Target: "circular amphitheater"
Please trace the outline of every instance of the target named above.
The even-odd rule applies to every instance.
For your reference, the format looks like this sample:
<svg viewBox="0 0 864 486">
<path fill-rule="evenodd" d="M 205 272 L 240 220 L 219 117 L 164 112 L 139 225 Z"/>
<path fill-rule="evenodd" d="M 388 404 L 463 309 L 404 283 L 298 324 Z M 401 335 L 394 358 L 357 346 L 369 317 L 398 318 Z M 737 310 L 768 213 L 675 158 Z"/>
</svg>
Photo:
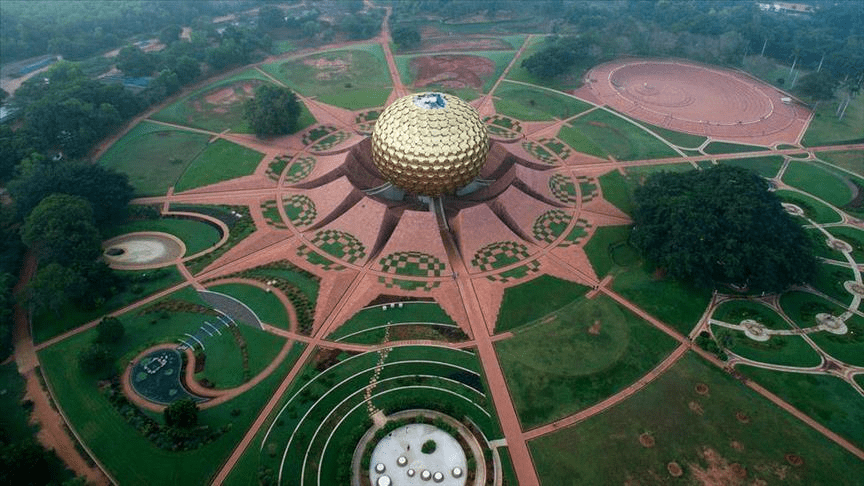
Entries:
<svg viewBox="0 0 864 486">
<path fill-rule="evenodd" d="M 736 139 L 766 138 L 773 142 L 794 143 L 802 131 L 807 115 L 806 110 L 791 103 L 785 94 L 742 73 L 678 61 L 630 60 L 603 64 L 592 69 L 587 76 L 591 91 L 601 102 L 618 111 L 638 119 L 664 128 L 717 138 Z"/>
<path fill-rule="evenodd" d="M 103 242 L 103 257 L 112 268 L 124 270 L 155 268 L 170 265 L 185 254 L 185 244 L 177 237 L 168 233 L 156 232 L 136 232 L 118 236 Z"/>
</svg>

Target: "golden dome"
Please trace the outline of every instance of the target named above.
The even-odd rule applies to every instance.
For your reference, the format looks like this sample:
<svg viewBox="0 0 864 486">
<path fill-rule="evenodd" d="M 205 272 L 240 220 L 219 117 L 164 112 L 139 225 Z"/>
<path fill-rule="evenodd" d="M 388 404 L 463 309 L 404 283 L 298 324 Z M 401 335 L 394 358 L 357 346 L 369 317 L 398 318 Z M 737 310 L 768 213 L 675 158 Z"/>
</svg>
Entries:
<svg viewBox="0 0 864 486">
<path fill-rule="evenodd" d="M 448 94 L 432 93 L 423 93 L 405 96 L 395 101 L 382 112 L 375 125 L 372 136 L 372 155 L 374 163 L 385 178 L 393 184 L 411 193 L 430 196 L 435 196 L 454 191 L 472 181 L 481 170 L 489 150 L 489 142 L 487 130 L 475 109 L 459 98 Z"/>
</svg>

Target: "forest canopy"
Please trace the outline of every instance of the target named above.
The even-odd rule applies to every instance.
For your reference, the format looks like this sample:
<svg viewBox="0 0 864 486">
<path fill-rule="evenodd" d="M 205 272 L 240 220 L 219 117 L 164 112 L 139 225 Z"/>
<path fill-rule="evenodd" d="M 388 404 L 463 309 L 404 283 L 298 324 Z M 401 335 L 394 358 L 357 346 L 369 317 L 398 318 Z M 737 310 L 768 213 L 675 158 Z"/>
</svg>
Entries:
<svg viewBox="0 0 864 486">
<path fill-rule="evenodd" d="M 780 291 L 791 285 L 807 282 L 815 274 L 816 264 L 810 237 L 785 211 L 776 195 L 768 191 L 768 182 L 749 170 L 730 166 L 717 166 L 704 170 L 695 170 L 683 173 L 661 173 L 650 176 L 645 183 L 634 191 L 635 207 L 633 215 L 635 226 L 631 242 L 641 250 L 648 260 L 675 278 L 703 286 L 714 287 L 720 284 L 732 284 L 764 291 Z"/>
</svg>

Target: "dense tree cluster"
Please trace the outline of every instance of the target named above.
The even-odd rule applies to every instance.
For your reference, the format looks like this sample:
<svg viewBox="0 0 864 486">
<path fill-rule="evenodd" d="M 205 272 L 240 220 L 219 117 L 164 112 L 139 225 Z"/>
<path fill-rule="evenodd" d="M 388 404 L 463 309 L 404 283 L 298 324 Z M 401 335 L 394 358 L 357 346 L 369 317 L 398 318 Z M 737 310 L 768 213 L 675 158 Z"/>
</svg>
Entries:
<svg viewBox="0 0 864 486">
<path fill-rule="evenodd" d="M 783 209 L 776 195 L 768 191 L 768 183 L 753 172 L 731 166 L 718 166 L 706 170 L 681 173 L 663 173 L 652 175 L 634 192 L 635 206 L 633 217 L 635 224 L 631 242 L 642 251 L 646 258 L 673 277 L 702 286 L 732 284 L 764 291 L 780 291 L 791 285 L 808 281 L 815 274 L 816 264 L 810 237 Z"/>
<path fill-rule="evenodd" d="M 392 38 L 394 43 L 401 49 L 405 50 L 414 49 L 420 46 L 421 42 L 421 35 L 417 27 L 409 25 L 405 25 L 394 28 L 392 32 Z"/>
<path fill-rule="evenodd" d="M 584 62 L 588 56 L 587 43 L 584 38 L 576 37 L 548 37 L 546 41 L 546 45 L 535 54 L 522 61 L 521 66 L 534 75 L 543 78 L 551 78 L 569 71 L 576 62 Z"/>
<path fill-rule="evenodd" d="M 6 61 L 26 58 L 49 53 L 57 53 L 70 60 L 79 60 L 103 50 L 113 49 L 122 43 L 123 39 L 134 35 L 158 31 L 168 25 L 189 24 L 201 16 L 214 16 L 241 9 L 254 7 L 254 2 L 216 2 L 140 0 L 117 0 L 109 2 L 98 0 L 81 0 L 74 2 L 59 2 L 48 0 L 32 0 L 17 2 L 0 2 L 0 56 Z"/>
<path fill-rule="evenodd" d="M 289 89 L 265 84 L 255 88 L 254 97 L 247 100 L 244 107 L 244 115 L 254 132 L 260 137 L 293 133 L 296 129 L 298 120 L 301 113 L 301 106 L 295 94 Z"/>
<path fill-rule="evenodd" d="M 197 405 L 192 399 L 182 399 L 174 402 L 165 409 L 164 414 L 165 423 L 170 427 L 185 428 L 191 428 L 198 424 L 198 414 L 199 410 Z"/>
</svg>

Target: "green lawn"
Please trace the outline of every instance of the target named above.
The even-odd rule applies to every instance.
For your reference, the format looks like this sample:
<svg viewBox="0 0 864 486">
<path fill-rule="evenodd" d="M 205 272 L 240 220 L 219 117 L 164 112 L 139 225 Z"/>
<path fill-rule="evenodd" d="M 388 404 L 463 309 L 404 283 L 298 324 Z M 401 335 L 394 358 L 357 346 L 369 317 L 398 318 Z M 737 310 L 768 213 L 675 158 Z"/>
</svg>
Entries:
<svg viewBox="0 0 864 486">
<path fill-rule="evenodd" d="M 254 88 L 266 84 L 273 84 L 266 76 L 253 68 L 226 79 L 221 80 L 195 91 L 151 116 L 155 120 L 198 128 L 215 132 L 221 132 L 227 129 L 240 133 L 253 133 L 243 115 L 243 105 L 245 100 L 252 97 Z"/>
<path fill-rule="evenodd" d="M 864 97 L 858 96 L 850 102 L 842 120 L 839 120 L 836 114 L 840 100 L 835 100 L 820 103 L 818 108 L 802 140 L 803 145 L 809 147 L 847 142 L 860 141 L 864 138 Z"/>
<path fill-rule="evenodd" d="M 864 176 L 864 150 L 860 150 L 858 151 L 821 152 L 817 154 L 817 157 L 827 162 L 851 171 L 859 175 Z"/>
<path fill-rule="evenodd" d="M 219 468 L 279 382 L 283 379 L 302 347 L 296 344 L 291 354 L 279 368 L 255 388 L 224 404 L 201 412 L 199 422 L 212 427 L 221 427 L 230 423 L 230 429 L 216 440 L 194 451 L 173 452 L 157 448 L 123 419 L 100 391 L 94 379 L 83 374 L 75 363 L 70 365 L 70 356 L 76 356 L 95 337 L 95 329 L 74 336 L 40 352 L 39 357 L 60 405 L 84 441 L 114 476 L 120 484 L 205 484 Z M 144 316 L 127 315 L 122 317 L 127 333 L 115 350 L 116 356 L 131 356 L 150 343 L 172 341 L 175 335 L 197 328 L 202 319 L 200 314 L 171 313 L 169 319 L 157 319 L 155 324 L 151 324 L 152 314 Z M 174 295 L 184 299 L 194 299 L 194 294 L 189 291 Z M 118 368 L 125 364 L 121 358 L 117 364 Z"/>
<path fill-rule="evenodd" d="M 627 173 L 635 179 L 641 181 L 653 174 L 664 172 L 688 172 L 696 169 L 691 163 L 687 162 L 680 162 L 682 163 L 663 164 L 639 166 L 630 167 L 626 168 Z"/>
<path fill-rule="evenodd" d="M 576 412 L 598 402 L 631 384 L 659 363 L 675 347 L 675 341 L 647 323 L 620 307 L 609 297 L 599 296 L 592 299 L 581 298 L 556 311 L 554 316 L 517 329 L 513 337 L 496 343 L 496 350 L 519 416 L 524 428 L 532 428 Z"/>
<path fill-rule="evenodd" d="M 704 312 L 711 297 L 711 290 L 707 289 L 694 288 L 667 277 L 660 278 L 647 269 L 645 263 L 631 266 L 622 272 L 617 274 L 612 283 L 612 288 L 626 298 L 656 318 L 673 327 L 683 334 L 688 334 Z"/>
<path fill-rule="evenodd" d="M 506 289 L 498 315 L 495 332 L 500 333 L 512 330 L 541 318 L 557 310 L 584 295 L 588 287 L 547 275 L 542 275 L 537 278 Z"/>
<path fill-rule="evenodd" d="M 641 122 L 644 126 L 657 134 L 667 141 L 679 147 L 694 149 L 700 146 L 707 139 L 706 137 L 679 132 L 649 124 L 645 122 Z"/>
<path fill-rule="evenodd" d="M 850 385 L 835 377 L 823 375 L 788 373 L 743 366 L 739 368 L 743 373 L 809 416 L 845 438 L 860 448 L 864 446 L 864 428 L 860 427 L 864 420 L 864 400 Z"/>
<path fill-rule="evenodd" d="M 768 341 L 761 342 L 750 339 L 742 331 L 738 331 L 719 326 L 712 326 L 713 333 L 721 345 L 728 350 L 745 358 L 760 362 L 773 364 L 804 367 L 816 366 L 820 364 L 820 358 L 817 352 L 800 336 L 771 336 Z"/>
<path fill-rule="evenodd" d="M 535 76 L 522 67 L 521 63 L 543 48 L 545 37 L 539 36 L 534 38 L 530 45 L 523 52 L 521 56 L 517 59 L 512 68 L 508 73 L 506 79 L 544 86 L 561 91 L 574 89 L 581 86 L 583 76 L 596 62 L 586 57 L 575 62 L 563 75 L 550 79 Z"/>
<path fill-rule="evenodd" d="M 286 310 L 279 299 L 274 295 L 254 286 L 241 284 L 224 284 L 209 288 L 213 291 L 229 295 L 239 300 L 252 309 L 261 321 L 276 327 L 287 330 L 289 326 L 288 316 Z"/>
<path fill-rule="evenodd" d="M 195 158 L 179 179 L 175 187 L 176 192 L 179 192 L 252 174 L 263 157 L 263 153 L 220 139 L 208 145 L 206 149 Z"/>
<path fill-rule="evenodd" d="M 37 313 L 34 317 L 32 326 L 34 342 L 41 343 L 64 332 L 101 317 L 110 312 L 123 307 L 158 291 L 180 282 L 183 280 L 176 267 L 170 266 L 165 268 L 137 271 L 113 271 L 125 282 L 112 297 L 108 299 L 99 307 L 95 309 L 87 309 L 77 306 L 75 302 L 68 303 L 57 316 L 50 312 Z"/>
<path fill-rule="evenodd" d="M 166 127 L 144 121 L 140 123 L 113 145 L 99 160 L 100 164 L 126 174 L 137 195 L 163 195 L 170 186 L 174 185 L 187 168 L 208 146 L 209 136 Z"/>
<path fill-rule="evenodd" d="M 713 154 L 740 153 L 762 151 L 768 150 L 766 147 L 738 144 L 723 142 L 715 142 L 717 141 L 709 143 L 704 149 L 705 154 Z"/>
<path fill-rule="evenodd" d="M 195 254 L 213 246 L 222 238 L 218 228 L 210 224 L 200 220 L 187 219 L 166 217 L 166 218 L 133 221 L 122 225 L 111 228 L 109 237 L 133 232 L 152 231 L 168 233 L 178 237 L 185 243 L 187 256 Z"/>
<path fill-rule="evenodd" d="M 225 329 L 220 329 L 221 335 L 208 337 L 205 342 L 206 348 L 204 352 L 205 360 L 203 371 L 196 373 L 194 378 L 199 382 L 206 379 L 217 389 L 230 389 L 240 385 L 246 381 L 243 366 L 243 361 L 239 346 L 232 333 Z"/>
<path fill-rule="evenodd" d="M 585 252 L 594 269 L 597 276 L 601 279 L 607 275 L 617 265 L 613 259 L 615 249 L 624 246 L 629 246 L 629 240 L 631 229 L 631 225 L 623 225 L 619 226 L 605 226 L 597 228 L 594 234 L 584 247 Z"/>
<path fill-rule="evenodd" d="M 776 176 L 783 163 L 783 157 L 776 155 L 771 155 L 763 157 L 754 157 L 717 161 L 721 164 L 745 168 L 753 171 L 765 178 L 772 178 Z"/>
<path fill-rule="evenodd" d="M 559 138 L 572 145 L 576 151 L 586 151 L 603 158 L 610 155 L 619 160 L 637 160 L 669 157 L 673 157 L 677 155 L 675 151 L 656 137 L 623 118 L 604 110 L 596 110 L 572 121 L 568 127 L 563 127 L 559 133 Z M 576 135 L 573 131 L 581 133 L 581 137 Z"/>
<path fill-rule="evenodd" d="M 837 359 L 852 365 L 864 366 L 864 318 L 854 315 L 845 321 L 848 329 L 847 334 L 837 335 L 824 331 L 810 333 L 810 338 L 826 352 Z M 780 303 L 785 312 L 802 328 L 811 327 L 817 325 L 815 315 L 819 313 L 829 313 L 836 316 L 841 315 L 846 309 L 812 294 L 796 291 L 785 293 L 781 298 Z"/>
<path fill-rule="evenodd" d="M 728 465 L 738 463 L 747 471 L 747 483 L 761 481 L 771 484 L 810 486 L 821 485 L 855 485 L 864 472 L 864 463 L 805 424 L 784 412 L 722 371 L 689 354 L 635 396 L 574 426 L 534 439 L 529 445 L 541 484 L 547 486 L 594 484 L 703 484 L 696 478 L 721 477 L 730 478 L 725 484 L 746 484 L 733 478 Z M 680 479 L 671 478 L 666 465 L 674 460 L 685 472 Z M 802 467 L 789 466 L 784 456 L 787 452 L 797 454 L 805 460 Z M 647 448 L 640 444 L 640 434 L 649 434 L 654 440 L 654 447 Z M 859 411 L 856 419 L 847 415 L 846 427 L 856 427 L 864 417 Z M 698 395 L 695 390 L 696 383 L 706 384 L 709 390 L 707 395 Z M 750 418 L 746 423 L 737 420 L 735 414 L 740 411 Z M 775 471 L 783 471 L 783 479 L 776 478 Z M 833 409 L 843 411 L 844 407 L 838 403 Z M 823 396 L 815 390 L 812 396 Z"/>
<path fill-rule="evenodd" d="M 799 161 L 791 161 L 782 178 L 784 182 L 823 200 L 837 207 L 841 207 L 849 203 L 853 196 L 848 179 L 838 172 L 818 163 Z"/>
<path fill-rule="evenodd" d="M 599 179 L 604 199 L 611 203 L 622 211 L 628 214 L 632 214 L 633 207 L 632 194 L 632 190 L 635 183 L 624 176 L 617 170 L 614 170 L 599 177 Z"/>
<path fill-rule="evenodd" d="M 555 119 L 566 119 L 590 109 L 591 105 L 561 93 L 541 88 L 504 82 L 499 85 L 494 94 L 494 104 L 497 112 L 501 114 L 525 121 L 543 121 Z"/>
<path fill-rule="evenodd" d="M 851 269 L 822 263 L 818 265 L 816 277 L 810 284 L 816 289 L 846 305 L 850 303 L 852 298 L 851 294 L 845 290 L 843 283 L 848 280 L 852 280 L 854 276 Z"/>
<path fill-rule="evenodd" d="M 801 193 L 789 190 L 778 190 L 774 193 L 784 202 L 791 203 L 797 205 L 803 209 L 807 217 L 821 224 L 833 223 L 841 221 L 841 216 L 833 209 L 821 202 L 811 197 Z"/>
<path fill-rule="evenodd" d="M 837 238 L 847 242 L 853 248 L 852 255 L 853 259 L 857 262 L 864 262 L 864 231 L 856 228 L 845 226 L 828 228 L 828 231 Z"/>
<path fill-rule="evenodd" d="M 327 337 L 331 341 L 353 333 L 375 327 L 386 325 L 392 323 L 432 323 L 455 324 L 451 317 L 438 305 L 433 302 L 405 302 L 402 308 L 389 308 L 385 311 L 379 306 L 367 308 L 358 312 Z M 379 333 L 383 336 L 383 328 Z"/>
<path fill-rule="evenodd" d="M 390 94 L 392 83 L 383 52 L 377 44 L 353 46 L 349 49 L 322 52 L 296 59 L 261 65 L 262 69 L 305 96 L 316 97 L 319 101 L 352 110 L 382 106 Z"/>
</svg>

